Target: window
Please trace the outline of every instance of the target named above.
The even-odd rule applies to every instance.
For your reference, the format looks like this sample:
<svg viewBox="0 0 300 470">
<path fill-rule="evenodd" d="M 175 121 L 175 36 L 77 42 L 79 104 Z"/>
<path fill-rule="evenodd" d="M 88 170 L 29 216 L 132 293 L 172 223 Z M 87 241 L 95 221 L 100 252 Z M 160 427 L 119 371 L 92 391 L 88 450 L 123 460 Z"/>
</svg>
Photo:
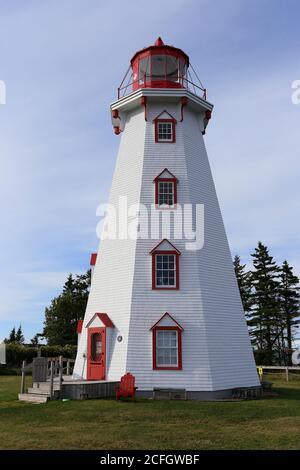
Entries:
<svg viewBox="0 0 300 470">
<path fill-rule="evenodd" d="M 161 329 L 163 330 L 156 330 L 156 364 L 158 367 L 171 366 L 175 367 L 178 366 L 178 332 L 175 330 L 167 330 Z"/>
<path fill-rule="evenodd" d="M 155 256 L 156 264 L 156 288 L 164 287 L 168 287 L 175 288 L 176 270 L 176 255 L 172 254 L 158 254 Z"/>
<path fill-rule="evenodd" d="M 171 122 L 158 121 L 158 141 L 172 141 L 173 137 L 173 133 L 172 129 L 173 123 Z"/>
<path fill-rule="evenodd" d="M 155 127 L 155 141 L 165 143 L 174 143 L 176 140 L 175 126 L 177 121 L 168 111 L 164 110 L 153 120 Z"/>
<path fill-rule="evenodd" d="M 93 333 L 91 337 L 91 357 L 92 361 L 97 362 L 99 362 L 101 357 L 102 349 L 102 337 L 101 333 Z"/>
<path fill-rule="evenodd" d="M 161 142 L 174 143 L 175 141 L 175 125 L 173 120 L 161 119 L 156 121 L 156 142 Z"/>
<path fill-rule="evenodd" d="M 178 180 L 168 169 L 164 169 L 154 180 L 155 184 L 155 203 L 157 208 L 168 209 L 176 208 L 177 200 L 177 186 Z"/>
<path fill-rule="evenodd" d="M 165 313 L 161 318 L 151 329 L 152 333 L 153 363 L 153 370 L 182 370 L 182 335 L 183 329 L 181 326 L 169 313 Z"/>
<path fill-rule="evenodd" d="M 158 184 L 158 205 L 161 206 L 165 205 L 168 206 L 173 206 L 174 204 L 174 184 L 173 182 L 163 181 L 159 181 Z"/>
<path fill-rule="evenodd" d="M 180 253 L 168 240 L 164 240 L 151 252 L 152 258 L 152 289 L 157 290 L 179 290 L 179 259 Z M 164 245 L 170 249 L 166 250 L 159 249 L 160 245 L 163 248 Z"/>
</svg>

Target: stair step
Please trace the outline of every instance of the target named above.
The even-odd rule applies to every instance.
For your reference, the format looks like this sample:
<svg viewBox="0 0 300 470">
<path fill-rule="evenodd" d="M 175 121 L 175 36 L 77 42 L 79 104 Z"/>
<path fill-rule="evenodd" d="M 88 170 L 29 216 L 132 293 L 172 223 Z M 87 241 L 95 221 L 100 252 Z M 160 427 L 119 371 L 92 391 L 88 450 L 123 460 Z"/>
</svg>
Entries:
<svg viewBox="0 0 300 470">
<path fill-rule="evenodd" d="M 50 388 L 37 388 L 31 387 L 27 389 L 27 393 L 31 394 L 40 395 L 46 395 L 50 396 Z M 53 391 L 55 396 L 59 394 L 59 390 L 58 389 L 54 389 Z"/>
<path fill-rule="evenodd" d="M 50 391 L 50 383 L 48 382 L 41 382 L 39 383 L 33 383 L 33 385 L 32 389 L 37 390 L 46 390 Z M 59 384 L 55 383 L 53 385 L 53 390 L 58 390 L 60 389 Z"/>
<path fill-rule="evenodd" d="M 39 395 L 35 393 L 33 394 L 27 393 L 23 393 L 25 394 L 19 394 L 18 397 L 20 401 L 23 401 L 33 403 L 44 403 L 48 401 L 49 397 L 45 395 Z"/>
</svg>

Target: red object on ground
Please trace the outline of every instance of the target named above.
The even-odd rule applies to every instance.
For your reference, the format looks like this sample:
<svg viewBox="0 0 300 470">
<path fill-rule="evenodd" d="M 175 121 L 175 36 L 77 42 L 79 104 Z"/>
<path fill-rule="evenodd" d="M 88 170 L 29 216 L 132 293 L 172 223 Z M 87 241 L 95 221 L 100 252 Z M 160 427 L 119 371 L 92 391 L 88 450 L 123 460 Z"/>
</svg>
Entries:
<svg viewBox="0 0 300 470">
<path fill-rule="evenodd" d="M 134 398 L 137 387 L 135 387 L 135 377 L 130 373 L 126 373 L 121 379 L 119 387 L 116 387 L 116 400 L 119 400 L 120 396 L 125 398 L 129 397 Z"/>
</svg>

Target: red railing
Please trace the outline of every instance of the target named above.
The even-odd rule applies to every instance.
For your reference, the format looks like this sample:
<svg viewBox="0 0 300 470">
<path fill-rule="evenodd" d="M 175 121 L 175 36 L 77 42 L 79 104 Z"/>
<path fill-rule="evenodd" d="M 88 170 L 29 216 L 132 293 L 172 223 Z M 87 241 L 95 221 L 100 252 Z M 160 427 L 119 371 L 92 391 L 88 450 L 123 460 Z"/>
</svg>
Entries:
<svg viewBox="0 0 300 470">
<path fill-rule="evenodd" d="M 129 94 L 133 91 L 134 84 L 138 83 L 139 87 L 137 88 L 151 88 L 151 83 L 152 75 L 144 75 L 144 81 L 136 80 L 132 81 L 132 73 L 127 84 L 123 85 L 127 75 L 127 73 L 117 90 L 118 99 L 122 98 Z M 178 81 L 174 81 L 174 83 L 179 83 L 183 88 L 187 89 L 205 100 L 207 99 L 207 90 L 201 86 L 198 85 L 184 76 L 179 77 Z M 171 81 L 173 80 L 168 80 L 163 76 L 161 81 Z M 176 89 L 176 87 L 173 88 Z"/>
</svg>

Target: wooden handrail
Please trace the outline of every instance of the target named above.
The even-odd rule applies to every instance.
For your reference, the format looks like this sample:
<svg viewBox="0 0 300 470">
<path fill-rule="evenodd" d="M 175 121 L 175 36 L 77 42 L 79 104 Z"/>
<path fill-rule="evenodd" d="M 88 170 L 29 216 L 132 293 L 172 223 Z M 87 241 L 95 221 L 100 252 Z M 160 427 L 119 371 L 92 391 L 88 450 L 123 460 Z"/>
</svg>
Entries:
<svg viewBox="0 0 300 470">
<path fill-rule="evenodd" d="M 20 392 L 22 395 L 25 391 L 25 382 L 26 366 L 26 361 L 24 361 L 22 362 L 22 366 L 21 373 L 22 371 L 21 379 L 21 383 Z"/>
<path fill-rule="evenodd" d="M 45 362 L 44 363 L 45 368 L 41 370 L 43 371 L 42 375 L 43 379 L 35 379 L 41 381 L 46 381 L 50 379 L 50 399 L 53 398 L 54 392 L 54 378 L 57 377 L 59 378 L 59 389 L 62 398 L 62 392 L 63 374 L 65 369 L 68 376 L 70 373 L 71 365 L 75 364 L 75 359 L 65 358 L 61 356 L 53 358 L 44 358 Z M 25 394 L 26 378 L 26 374 L 29 370 L 33 370 L 33 381 L 35 375 L 34 362 L 27 364 L 23 360 L 21 370 L 21 377 L 20 394 Z M 37 367 L 41 366 L 40 363 Z M 64 362 L 66 364 L 64 367 Z"/>
</svg>

